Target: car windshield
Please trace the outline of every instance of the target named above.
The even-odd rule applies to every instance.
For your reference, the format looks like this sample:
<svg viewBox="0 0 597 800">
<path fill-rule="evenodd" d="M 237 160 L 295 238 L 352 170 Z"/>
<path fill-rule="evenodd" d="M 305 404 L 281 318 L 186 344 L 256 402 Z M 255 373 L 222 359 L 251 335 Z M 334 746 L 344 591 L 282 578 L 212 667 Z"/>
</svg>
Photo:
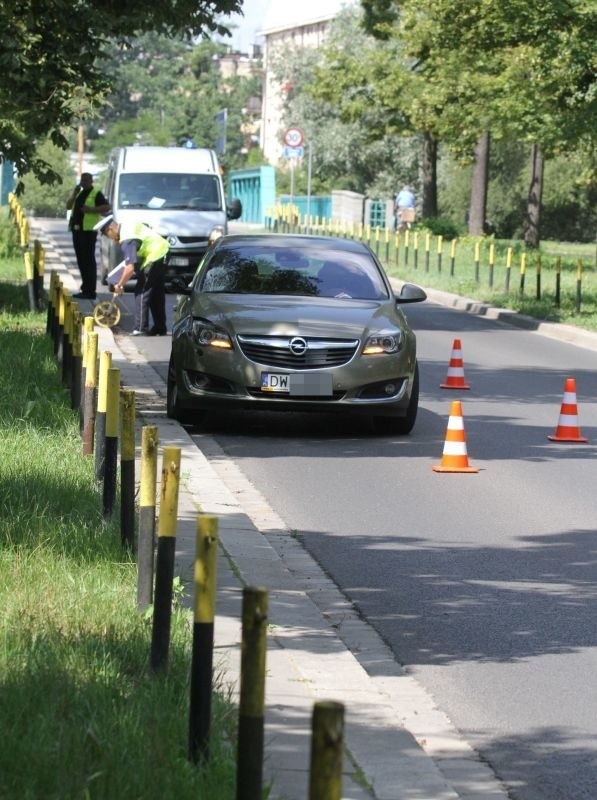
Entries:
<svg viewBox="0 0 597 800">
<path fill-rule="evenodd" d="M 320 246 L 287 247 L 245 244 L 220 248 L 205 262 L 198 280 L 198 290 L 203 292 L 238 293 L 266 295 L 292 295 L 374 300 L 388 299 L 388 292 L 374 260 L 366 254 Z"/>
<path fill-rule="evenodd" d="M 202 211 L 221 210 L 222 206 L 218 178 L 213 175 L 203 175 L 171 173 L 125 173 L 120 176 L 118 192 L 118 207 L 125 209 L 184 209 Z"/>
</svg>

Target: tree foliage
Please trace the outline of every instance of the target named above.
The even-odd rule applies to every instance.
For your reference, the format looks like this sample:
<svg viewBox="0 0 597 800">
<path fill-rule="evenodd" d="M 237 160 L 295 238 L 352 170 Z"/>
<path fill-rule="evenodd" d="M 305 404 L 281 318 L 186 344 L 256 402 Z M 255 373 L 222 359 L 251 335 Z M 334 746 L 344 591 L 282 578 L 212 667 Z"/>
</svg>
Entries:
<svg viewBox="0 0 597 800">
<path fill-rule="evenodd" d="M 57 146 L 67 148 L 68 141 L 64 131 L 77 120 L 91 115 L 101 105 L 110 87 L 110 74 L 102 71 L 100 59 L 109 57 L 111 41 L 152 31 L 168 35 L 182 34 L 188 37 L 204 34 L 208 31 L 225 34 L 227 29 L 218 22 L 217 15 L 242 12 L 242 0 L 174 0 L 168 3 L 148 3 L 144 0 L 128 0 L 124 3 L 113 0 L 22 0 L 15 3 L 2 0 L 0 5 L 0 152 L 3 158 L 13 161 L 20 175 L 32 171 L 41 182 L 59 181 L 59 176 L 36 151 L 38 141 L 48 137 Z"/>
<path fill-rule="evenodd" d="M 215 115 L 225 108 L 227 112 L 227 143 L 221 162 L 226 169 L 243 166 L 247 156 L 244 128 L 251 96 L 260 96 L 261 80 L 259 75 L 245 77 L 237 75 L 224 76 L 220 68 L 220 60 L 226 52 L 225 44 L 207 40 L 190 44 L 180 37 L 172 39 L 155 34 L 147 34 L 128 41 L 115 50 L 112 66 L 114 73 L 113 90 L 101 112 L 101 136 L 92 130 L 92 145 L 98 159 L 105 160 L 110 149 L 116 146 L 140 144 L 167 145 L 178 144 L 190 137 L 198 146 L 213 147 L 218 136 Z"/>
</svg>

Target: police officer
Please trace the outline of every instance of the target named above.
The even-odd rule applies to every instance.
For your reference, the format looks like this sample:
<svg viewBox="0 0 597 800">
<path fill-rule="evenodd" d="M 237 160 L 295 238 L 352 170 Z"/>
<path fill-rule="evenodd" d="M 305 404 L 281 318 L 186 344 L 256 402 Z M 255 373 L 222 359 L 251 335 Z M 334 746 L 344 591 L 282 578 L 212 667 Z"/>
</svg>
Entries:
<svg viewBox="0 0 597 800">
<path fill-rule="evenodd" d="M 120 295 L 126 283 L 134 274 L 136 278 L 135 294 L 135 327 L 132 335 L 162 336 L 167 334 L 165 294 L 165 265 L 164 260 L 169 248 L 168 241 L 144 223 L 119 223 L 110 215 L 102 219 L 95 227 L 121 247 L 124 257 L 123 271 L 115 286 L 115 291 Z M 149 310 L 153 319 L 153 326 L 149 328 Z"/>
<path fill-rule="evenodd" d="M 93 186 L 93 176 L 89 173 L 82 173 L 79 184 L 74 188 L 66 203 L 67 210 L 71 211 L 69 223 L 77 264 L 81 275 L 82 283 L 80 292 L 72 296 L 79 299 L 96 299 L 97 268 L 95 254 L 97 234 L 95 227 L 101 215 L 110 211 L 110 205 L 102 193 Z"/>
</svg>

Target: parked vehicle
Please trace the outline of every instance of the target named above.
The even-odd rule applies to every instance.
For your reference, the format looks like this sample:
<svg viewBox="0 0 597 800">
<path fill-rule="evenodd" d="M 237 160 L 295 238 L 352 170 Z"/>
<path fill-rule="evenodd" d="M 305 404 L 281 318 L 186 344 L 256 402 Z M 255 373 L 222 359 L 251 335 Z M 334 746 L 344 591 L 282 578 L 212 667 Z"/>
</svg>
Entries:
<svg viewBox="0 0 597 800">
<path fill-rule="evenodd" d="M 168 240 L 170 247 L 167 263 L 167 277 L 179 276 L 190 280 L 214 236 L 227 234 L 227 220 L 239 218 L 242 212 L 240 201 L 232 199 L 227 206 L 218 158 L 213 150 L 201 148 L 135 146 L 116 148 L 111 152 L 107 169 L 104 193 L 112 207 L 112 212 L 118 222 L 142 222 L 149 225 Z M 121 249 L 111 240 L 102 236 L 100 245 L 101 281 L 107 284 L 107 275 L 122 259 Z"/>
<path fill-rule="evenodd" d="M 380 432 L 406 434 L 412 429 L 417 415 L 419 384 L 415 337 L 401 309 L 402 304 L 422 301 L 427 297 L 421 288 L 407 283 L 396 297 L 385 272 L 373 252 L 364 243 L 329 237 L 272 234 L 266 235 L 232 235 L 219 239 L 210 250 L 189 286 L 181 285 L 172 332 L 172 348 L 167 381 L 167 414 L 183 422 L 200 423 L 209 409 L 244 408 L 291 411 L 332 411 L 368 414 Z"/>
</svg>

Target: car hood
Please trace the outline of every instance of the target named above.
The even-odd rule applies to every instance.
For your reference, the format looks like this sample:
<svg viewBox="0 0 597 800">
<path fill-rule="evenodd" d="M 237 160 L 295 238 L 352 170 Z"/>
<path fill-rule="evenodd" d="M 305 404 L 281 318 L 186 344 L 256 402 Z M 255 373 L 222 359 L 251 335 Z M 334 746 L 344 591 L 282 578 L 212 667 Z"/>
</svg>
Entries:
<svg viewBox="0 0 597 800">
<path fill-rule="evenodd" d="M 178 236 L 208 238 L 215 225 L 226 225 L 226 218 L 223 211 L 210 211 L 162 209 L 128 209 L 119 211 L 117 218 L 119 222 L 142 222 L 150 226 L 162 236 L 167 236 L 171 234 Z"/>
<path fill-rule="evenodd" d="M 393 300 L 379 301 L 348 299 L 242 295 L 206 293 L 194 296 L 192 303 L 192 313 L 194 317 L 205 318 L 225 328 L 230 334 L 240 335 L 324 336 L 338 338 L 360 338 L 369 330 L 388 330 L 404 327 L 404 321 Z"/>
</svg>

